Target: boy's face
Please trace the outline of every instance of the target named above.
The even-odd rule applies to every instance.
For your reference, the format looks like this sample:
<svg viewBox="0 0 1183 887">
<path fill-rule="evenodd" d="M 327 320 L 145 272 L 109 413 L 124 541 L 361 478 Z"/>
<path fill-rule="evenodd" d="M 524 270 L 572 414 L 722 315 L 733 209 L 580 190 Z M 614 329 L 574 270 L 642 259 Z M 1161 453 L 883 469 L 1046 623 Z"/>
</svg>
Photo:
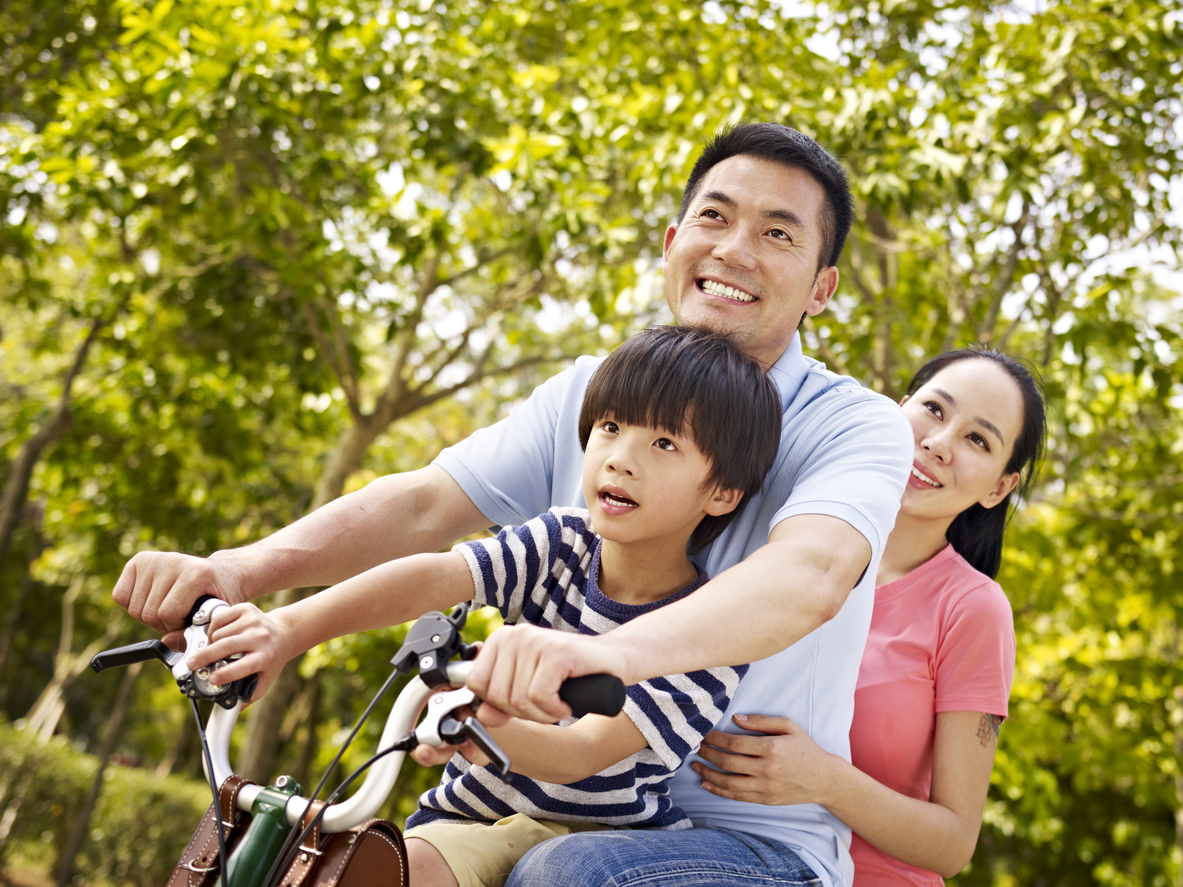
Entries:
<svg viewBox="0 0 1183 887">
<path fill-rule="evenodd" d="M 702 489 L 713 465 L 689 435 L 674 434 L 648 426 L 627 425 L 607 415 L 593 426 L 586 445 L 583 474 L 583 487 L 594 530 L 604 538 L 617 543 L 667 544 L 684 547 L 703 516 L 729 513 L 738 505 L 741 494 L 735 490 Z"/>
</svg>

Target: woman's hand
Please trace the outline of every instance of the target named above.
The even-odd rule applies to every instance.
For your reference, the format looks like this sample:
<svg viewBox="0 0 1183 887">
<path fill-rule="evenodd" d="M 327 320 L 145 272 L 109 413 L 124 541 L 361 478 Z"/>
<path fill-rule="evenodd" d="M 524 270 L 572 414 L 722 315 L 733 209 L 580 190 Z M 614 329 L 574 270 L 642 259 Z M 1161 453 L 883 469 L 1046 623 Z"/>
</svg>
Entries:
<svg viewBox="0 0 1183 887">
<path fill-rule="evenodd" d="M 263 612 L 253 604 L 245 603 L 219 609 L 213 614 L 207 635 L 209 643 L 188 660 L 187 665 L 194 670 L 224 659 L 235 653 L 243 653 L 243 657 L 220 668 L 211 676 L 218 684 L 227 684 L 252 674 L 258 674 L 258 682 L 250 703 L 258 700 L 276 679 L 283 666 L 300 651 L 289 649 L 288 634 L 279 615 L 282 609 L 270 614 Z"/>
<path fill-rule="evenodd" d="M 698 754 L 716 769 L 695 762 L 691 767 L 704 780 L 703 788 L 717 795 L 735 800 L 770 805 L 824 803 L 835 763 L 846 764 L 840 758 L 823 750 L 794 722 L 788 718 L 759 715 L 734 715 L 733 720 L 742 729 L 765 734 L 756 736 L 713 731 L 706 736 Z"/>
</svg>

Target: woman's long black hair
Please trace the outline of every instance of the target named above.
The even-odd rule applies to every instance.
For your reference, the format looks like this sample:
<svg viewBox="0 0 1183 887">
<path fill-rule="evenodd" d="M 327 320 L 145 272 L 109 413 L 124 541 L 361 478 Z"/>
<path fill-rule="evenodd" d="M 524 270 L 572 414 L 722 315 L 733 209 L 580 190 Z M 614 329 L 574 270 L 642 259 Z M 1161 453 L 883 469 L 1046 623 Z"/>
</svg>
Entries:
<svg viewBox="0 0 1183 887">
<path fill-rule="evenodd" d="M 1027 499 L 1045 449 L 1046 429 L 1045 402 L 1042 383 L 1036 371 L 1024 362 L 996 350 L 970 347 L 946 352 L 928 361 L 915 375 L 909 384 L 907 394 L 911 396 L 941 370 L 954 363 L 969 359 L 989 360 L 1005 370 L 1014 380 L 1021 391 L 1024 409 L 1021 429 L 1016 439 L 1004 473 L 1021 472 L 1019 483 L 1001 502 L 989 509 L 975 503 L 955 517 L 946 533 L 946 537 L 956 551 L 973 567 L 991 578 L 996 578 L 1000 566 L 1004 532 L 1014 508 L 1016 498 Z"/>
</svg>

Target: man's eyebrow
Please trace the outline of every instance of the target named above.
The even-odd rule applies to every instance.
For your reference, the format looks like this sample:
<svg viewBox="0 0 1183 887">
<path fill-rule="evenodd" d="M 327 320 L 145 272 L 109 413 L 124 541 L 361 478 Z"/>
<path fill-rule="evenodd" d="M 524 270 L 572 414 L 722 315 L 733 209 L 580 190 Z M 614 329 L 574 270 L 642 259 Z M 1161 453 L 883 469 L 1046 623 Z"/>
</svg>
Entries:
<svg viewBox="0 0 1183 887">
<path fill-rule="evenodd" d="M 726 194 L 720 191 L 715 190 L 706 192 L 701 196 L 703 200 L 718 202 L 730 207 L 736 206 L 735 201 Z"/>
<path fill-rule="evenodd" d="M 763 213 L 762 217 L 768 219 L 776 219 L 798 228 L 805 229 L 806 225 L 798 215 L 789 210 L 768 210 Z"/>
<path fill-rule="evenodd" d="M 975 421 L 996 436 L 1002 445 L 1006 445 L 1004 436 L 998 428 L 988 420 L 980 416 L 973 419 Z M 956 399 L 944 389 L 934 388 L 933 390 L 944 398 L 952 407 L 956 407 Z"/>
<path fill-rule="evenodd" d="M 800 216 L 790 210 L 783 209 L 767 210 L 762 213 L 762 218 L 778 220 L 802 229 L 806 227 Z M 702 194 L 701 200 L 721 203 L 730 208 L 734 208 L 737 204 L 730 196 L 721 191 L 713 190 Z"/>
</svg>

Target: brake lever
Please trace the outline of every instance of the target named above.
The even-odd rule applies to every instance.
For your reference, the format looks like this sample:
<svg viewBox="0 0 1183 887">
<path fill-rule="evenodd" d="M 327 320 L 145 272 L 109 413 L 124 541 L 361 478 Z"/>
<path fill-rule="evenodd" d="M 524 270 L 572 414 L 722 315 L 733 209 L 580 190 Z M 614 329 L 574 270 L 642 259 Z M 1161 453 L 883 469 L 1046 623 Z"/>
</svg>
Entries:
<svg viewBox="0 0 1183 887">
<path fill-rule="evenodd" d="M 250 700 L 257 683 L 257 674 L 236 680 L 228 685 L 214 684 L 210 676 L 221 667 L 242 657 L 243 653 L 235 653 L 225 659 L 200 668 L 195 672 L 190 670 L 186 664 L 190 657 L 206 646 L 208 627 L 214 613 L 229 604 L 210 595 L 199 598 L 183 632 L 185 650 L 171 666 L 171 670 L 182 692 L 189 697 L 209 699 L 226 709 L 233 708 L 240 700 L 244 703 Z"/>
<path fill-rule="evenodd" d="M 206 645 L 208 626 L 216 609 L 229 605 L 211 596 L 202 596 L 195 604 L 183 633 L 185 648 L 183 652 L 172 651 L 159 640 L 149 640 L 101 652 L 92 657 L 91 667 L 97 674 L 110 667 L 125 666 L 137 662 L 157 658 L 169 668 L 182 693 L 188 697 L 209 699 L 226 709 L 232 709 L 239 701 L 246 702 L 252 697 L 257 681 L 256 674 L 235 681 L 228 685 L 213 684 L 210 677 L 218 668 L 230 661 L 240 658 L 242 654 L 235 654 L 228 658 L 193 672 L 185 665 L 189 658 Z"/>
<path fill-rule="evenodd" d="M 489 758 L 492 766 L 496 768 L 497 774 L 503 781 L 508 781 L 511 762 L 508 756 L 487 731 L 485 727 L 473 715 L 460 722 L 453 717 L 449 716 L 440 724 L 440 736 L 450 743 L 459 744 L 469 739 Z"/>
<path fill-rule="evenodd" d="M 92 658 L 91 667 L 98 674 L 108 668 L 125 666 L 151 659 L 157 659 L 165 664 L 171 670 L 182 657 L 181 653 L 171 650 L 160 640 L 152 639 L 100 652 Z"/>
<path fill-rule="evenodd" d="M 479 704 L 480 700 L 470 688 L 464 688 L 436 693 L 429 700 L 427 713 L 423 720 L 416 728 L 414 734 L 418 741 L 437 748 L 447 744 L 459 744 L 467 739 L 473 741 L 489 759 L 503 780 L 507 778 L 511 764 L 510 758 L 489 734 L 483 725 L 472 716 L 460 721 L 454 715 L 455 710 L 466 705 Z"/>
</svg>

